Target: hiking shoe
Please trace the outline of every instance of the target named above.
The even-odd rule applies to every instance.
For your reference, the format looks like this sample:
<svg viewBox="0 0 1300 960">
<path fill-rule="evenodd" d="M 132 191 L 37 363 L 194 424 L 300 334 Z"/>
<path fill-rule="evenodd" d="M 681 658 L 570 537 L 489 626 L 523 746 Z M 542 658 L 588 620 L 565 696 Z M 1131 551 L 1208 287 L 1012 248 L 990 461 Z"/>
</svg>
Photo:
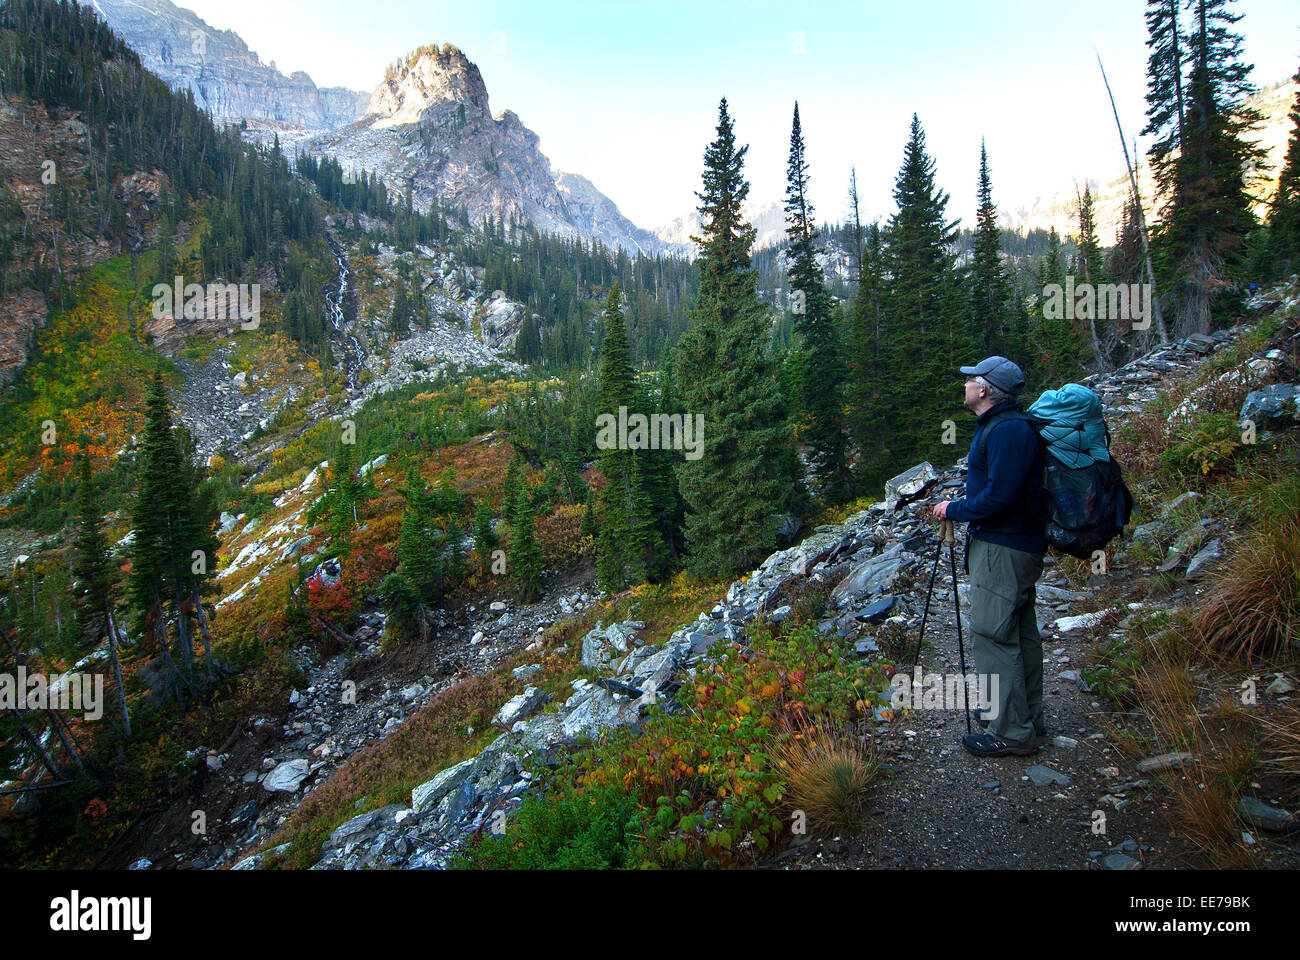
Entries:
<svg viewBox="0 0 1300 960">
<path fill-rule="evenodd" d="M 971 711 L 974 722 L 982 729 L 986 729 L 989 721 L 984 716 L 985 708 L 975 708 Z M 1040 722 L 1034 725 L 1035 735 L 1038 737 L 1043 737 L 1047 735 L 1046 725 Z"/>
<path fill-rule="evenodd" d="M 1027 756 L 1036 753 L 1038 748 L 1036 744 L 1014 744 L 987 733 L 967 734 L 962 737 L 962 745 L 969 752 L 978 757 Z"/>
</svg>

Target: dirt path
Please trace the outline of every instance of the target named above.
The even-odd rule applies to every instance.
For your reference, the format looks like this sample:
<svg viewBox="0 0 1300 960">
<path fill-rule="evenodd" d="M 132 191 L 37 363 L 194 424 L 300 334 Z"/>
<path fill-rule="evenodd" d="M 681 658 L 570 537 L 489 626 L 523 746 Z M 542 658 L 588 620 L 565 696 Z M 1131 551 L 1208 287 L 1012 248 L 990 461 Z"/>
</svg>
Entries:
<svg viewBox="0 0 1300 960">
<path fill-rule="evenodd" d="M 919 710 L 895 722 L 882 738 L 879 758 L 888 771 L 870 793 L 862 823 L 856 830 L 797 838 L 763 867 L 778 869 L 988 868 L 1073 869 L 1172 868 L 1193 866 L 1187 847 L 1171 833 L 1161 811 L 1164 788 L 1135 769 L 1134 762 L 1113 746 L 1102 731 L 1110 706 L 1083 692 L 1073 677 L 1060 678 L 1061 672 L 1081 669 L 1097 628 L 1055 635 L 1049 625 L 1063 614 L 1042 601 L 1037 606 L 1039 624 L 1044 624 L 1044 709 L 1048 729 L 1035 756 L 982 759 L 965 752 L 960 741 L 966 730 L 962 711 Z M 922 672 L 961 673 L 951 587 L 941 586 L 944 567 L 949 567 L 945 548 L 921 661 Z M 1035 784 L 1027 774 L 1032 767 L 1046 767 L 1073 782 Z M 1060 578 L 1054 566 L 1046 566 L 1039 584 L 1055 584 Z M 1104 812 L 1106 833 L 1093 835 L 1094 811 Z M 969 634 L 965 629 L 967 669 L 973 671 Z M 959 583 L 966 582 L 958 546 Z"/>
</svg>

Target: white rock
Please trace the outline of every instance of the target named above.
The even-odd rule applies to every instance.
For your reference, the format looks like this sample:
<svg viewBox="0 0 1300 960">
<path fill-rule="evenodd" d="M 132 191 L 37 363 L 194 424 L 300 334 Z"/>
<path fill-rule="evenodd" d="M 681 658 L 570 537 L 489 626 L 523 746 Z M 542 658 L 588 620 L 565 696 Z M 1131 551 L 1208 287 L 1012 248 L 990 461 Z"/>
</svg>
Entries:
<svg viewBox="0 0 1300 960">
<path fill-rule="evenodd" d="M 537 710 L 545 700 L 546 694 L 539 687 L 529 686 L 524 692 L 513 697 L 502 706 L 493 719 L 494 723 L 508 730 L 517 722 L 525 718 Z"/>
<path fill-rule="evenodd" d="M 1290 693 L 1294 691 L 1295 687 L 1286 675 L 1282 674 L 1278 674 L 1276 678 L 1266 689 L 1267 694 L 1278 696 Z"/>
<path fill-rule="evenodd" d="M 1105 616 L 1105 610 L 1076 616 L 1059 618 L 1053 623 L 1057 632 L 1066 633 L 1076 630 L 1093 626 L 1102 621 Z"/>
<path fill-rule="evenodd" d="M 291 793 L 296 792 L 310 771 L 310 762 L 305 759 L 296 759 L 280 763 L 266 776 L 262 784 L 263 788 L 269 791 L 277 791 Z"/>
</svg>

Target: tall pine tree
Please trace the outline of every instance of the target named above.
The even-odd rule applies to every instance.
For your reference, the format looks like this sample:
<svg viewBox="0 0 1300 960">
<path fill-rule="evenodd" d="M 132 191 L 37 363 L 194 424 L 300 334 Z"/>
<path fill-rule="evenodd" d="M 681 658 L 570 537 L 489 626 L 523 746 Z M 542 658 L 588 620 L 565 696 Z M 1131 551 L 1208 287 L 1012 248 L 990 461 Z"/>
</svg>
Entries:
<svg viewBox="0 0 1300 960">
<path fill-rule="evenodd" d="M 1189 0 L 1190 22 L 1184 31 L 1175 3 L 1150 0 L 1148 12 L 1148 123 L 1143 132 L 1157 137 L 1150 153 L 1162 205 L 1152 241 L 1158 284 L 1174 300 L 1177 335 L 1210 332 L 1215 313 L 1231 305 L 1225 298 L 1243 277 L 1247 236 L 1257 227 L 1247 186 L 1263 163 L 1263 150 L 1248 139 L 1261 117 L 1244 103 L 1253 90 L 1248 78 L 1251 67 L 1241 61 L 1241 36 L 1232 30 L 1241 15 L 1230 12 L 1230 0 Z"/>
<path fill-rule="evenodd" d="M 1269 210 L 1266 247 L 1266 261 L 1263 266 L 1264 276 L 1273 279 L 1288 277 L 1300 268 L 1300 91 L 1289 113 L 1292 127 L 1282 170 Z M 1294 76 L 1295 82 L 1300 83 L 1300 70 Z"/>
<path fill-rule="evenodd" d="M 967 304 L 962 298 L 953 249 L 957 234 L 957 223 L 946 220 L 947 194 L 936 186 L 934 160 L 927 154 L 924 133 L 918 117 L 914 114 L 894 192 L 897 210 L 885 230 L 885 271 L 889 279 L 884 298 L 885 326 L 877 375 L 882 400 L 881 417 L 875 428 L 890 435 L 890 462 L 878 465 L 875 483 L 919 461 L 952 453 L 943 446 L 944 423 L 962 413 L 959 369 L 975 352 Z"/>
<path fill-rule="evenodd" d="M 997 224 L 997 211 L 992 199 L 992 190 L 986 148 L 981 142 L 978 203 L 972 262 L 972 321 L 974 333 L 981 340 L 982 352 L 986 355 L 1005 355 L 1012 332 L 1008 324 L 1013 312 L 1012 293 L 1002 262 L 1000 231 Z"/>
<path fill-rule="evenodd" d="M 622 408 L 624 417 L 650 413 L 644 397 L 637 387 L 631 364 L 624 318 L 619 305 L 619 284 L 614 282 L 604 306 L 604 338 L 601 349 L 600 394 L 599 414 L 609 417 L 601 431 L 600 470 L 609 481 L 600 491 L 600 507 L 597 517 L 597 577 L 601 588 L 614 593 L 660 574 L 665 560 L 665 551 L 654 522 L 654 508 L 648 488 L 646 469 L 652 450 L 635 448 L 632 435 L 626 448 L 620 446 L 617 426 Z"/>
<path fill-rule="evenodd" d="M 716 139 L 707 147 L 699 209 L 703 224 L 699 259 L 700 289 L 693 314 L 694 326 L 683 336 L 677 352 L 678 380 L 686 416 L 704 415 L 702 454 L 694 459 L 683 459 L 677 466 L 681 494 L 688 508 L 683 524 L 692 570 L 710 576 L 727 576 L 749 568 L 772 552 L 789 513 L 801 504 L 798 465 L 785 406 L 775 379 L 776 361 L 766 350 L 771 314 L 758 297 L 750 256 L 755 232 L 740 212 L 749 189 L 742 170 L 747 147 L 737 147 L 725 97 L 720 103 Z"/>
<path fill-rule="evenodd" d="M 79 467 L 78 487 L 76 497 L 76 521 L 73 551 L 73 567 L 77 621 L 82 633 L 82 640 L 87 646 L 96 647 L 102 638 L 107 638 L 109 658 L 125 737 L 130 740 L 132 731 L 123 683 L 118 645 L 119 635 L 115 620 L 113 591 L 116 584 L 116 571 L 109 555 L 107 542 L 102 531 L 99 504 L 94 492 L 88 456 L 83 455 Z"/>
<path fill-rule="evenodd" d="M 800 401 L 808 422 L 804 437 L 809 449 L 809 459 L 824 498 L 831 504 L 842 504 L 850 498 L 853 486 L 847 463 L 847 439 L 845 434 L 842 392 L 846 371 L 833 323 L 834 302 L 827 289 L 822 269 L 816 258 L 816 230 L 808 190 L 809 176 L 797 102 L 794 108 L 787 172 L 785 209 L 789 245 L 787 253 L 795 333 L 800 337 L 803 356 Z"/>
</svg>

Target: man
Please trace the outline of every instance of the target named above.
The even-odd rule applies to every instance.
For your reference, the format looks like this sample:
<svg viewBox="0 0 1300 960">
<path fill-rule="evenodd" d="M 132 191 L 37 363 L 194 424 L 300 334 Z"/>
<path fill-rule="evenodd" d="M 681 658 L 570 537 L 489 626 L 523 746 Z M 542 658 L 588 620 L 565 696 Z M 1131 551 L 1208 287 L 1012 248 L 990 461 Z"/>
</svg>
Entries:
<svg viewBox="0 0 1300 960">
<path fill-rule="evenodd" d="M 976 673 L 997 678 L 997 702 L 974 712 L 987 732 L 963 736 L 963 747 L 977 756 L 1029 755 L 1037 751 L 1036 737 L 1046 734 L 1042 711 L 1042 642 L 1036 624 L 1035 590 L 1047 545 L 1045 535 L 1049 504 L 1042 486 L 1043 459 L 1034 427 L 1027 421 L 1015 398 L 1026 382 L 1019 366 L 1003 356 L 992 356 L 973 367 L 959 368 L 966 377 L 964 405 L 978 417 L 969 457 L 964 500 L 939 502 L 931 511 L 936 518 L 967 523 L 966 565 L 971 587 L 971 635 Z"/>
</svg>

